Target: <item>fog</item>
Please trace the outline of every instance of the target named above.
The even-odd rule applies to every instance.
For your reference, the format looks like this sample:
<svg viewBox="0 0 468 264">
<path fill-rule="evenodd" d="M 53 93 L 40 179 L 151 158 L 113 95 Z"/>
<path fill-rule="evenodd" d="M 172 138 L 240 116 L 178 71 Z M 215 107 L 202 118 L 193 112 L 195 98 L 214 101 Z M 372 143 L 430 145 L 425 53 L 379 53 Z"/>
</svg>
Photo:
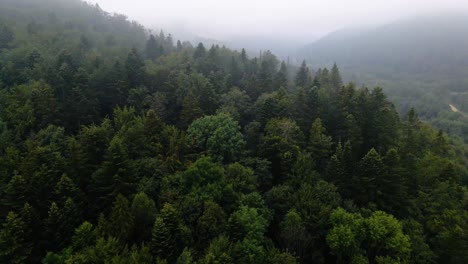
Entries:
<svg viewBox="0 0 468 264">
<path fill-rule="evenodd" d="M 468 0 L 310 0 L 231 0 L 227 1 L 217 0 L 168 0 L 164 1 L 136 0 L 91 0 L 90 3 L 97 3 L 106 11 L 124 14 L 150 28 L 157 29 L 163 29 L 179 38 L 190 40 L 198 37 L 230 42 L 234 40 L 245 39 L 250 42 L 255 42 L 252 38 L 259 38 L 259 42 L 271 42 L 275 40 L 282 40 L 281 46 L 288 46 L 288 43 L 295 43 L 298 47 L 332 31 L 342 28 L 373 25 L 378 25 L 410 16 L 441 12 L 468 10 Z"/>
</svg>

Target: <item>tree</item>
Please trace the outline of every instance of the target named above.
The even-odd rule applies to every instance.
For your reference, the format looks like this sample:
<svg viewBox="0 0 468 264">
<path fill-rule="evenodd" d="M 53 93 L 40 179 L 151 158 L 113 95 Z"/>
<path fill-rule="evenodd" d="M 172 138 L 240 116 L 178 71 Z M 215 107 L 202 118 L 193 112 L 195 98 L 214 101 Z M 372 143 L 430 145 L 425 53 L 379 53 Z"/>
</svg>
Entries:
<svg viewBox="0 0 468 264">
<path fill-rule="evenodd" d="M 217 160 L 227 162 L 231 162 L 237 160 L 242 155 L 245 146 L 245 142 L 241 133 L 240 132 L 240 128 L 237 121 L 234 121 L 228 114 L 221 113 L 214 116 L 206 116 L 195 121 L 188 127 L 188 136 L 194 140 L 196 145 L 203 150 L 206 150 L 208 154 L 215 158 Z"/>
<path fill-rule="evenodd" d="M 163 259 L 167 259 L 175 256 L 174 255 L 175 245 L 173 244 L 172 237 L 170 231 L 161 217 L 157 217 L 155 221 L 154 226 L 152 232 L 152 236 L 150 245 L 151 251 L 154 257 L 157 257 Z"/>
<path fill-rule="evenodd" d="M 285 62 L 283 60 L 282 62 L 279 70 L 276 74 L 275 79 L 276 89 L 278 89 L 281 87 L 287 88 L 288 86 L 288 70 Z"/>
<path fill-rule="evenodd" d="M 228 237 L 224 235 L 222 235 L 211 241 L 211 242 L 209 247 L 203 259 L 203 263 L 209 264 L 222 263 L 231 264 L 235 263 L 231 255 L 231 244 Z"/>
<path fill-rule="evenodd" d="M 110 234 L 117 239 L 124 245 L 129 239 L 134 227 L 134 218 L 130 209 L 129 203 L 127 199 L 123 195 L 119 194 L 116 198 L 109 216 L 109 220 Z"/>
<path fill-rule="evenodd" d="M 61 222 L 64 217 L 63 216 L 61 211 L 54 201 L 49 207 L 48 216 L 45 222 L 45 231 L 48 237 L 49 237 L 47 245 L 47 249 L 51 251 L 56 251 L 60 249 L 59 245 L 62 240 L 66 238 L 61 235 L 65 235 L 61 231 Z"/>
<path fill-rule="evenodd" d="M 1 24 L 0 25 L 0 50 L 3 49 L 9 48 L 12 41 L 13 41 L 14 37 L 14 35 L 10 28 L 5 25 Z"/>
<path fill-rule="evenodd" d="M 71 241 L 72 249 L 76 252 L 80 251 L 86 248 L 87 247 L 94 245 L 96 242 L 96 234 L 92 224 L 86 221 L 85 221 L 78 227 L 76 229 Z"/>
<path fill-rule="evenodd" d="M 310 80 L 309 79 L 309 70 L 306 64 L 305 60 L 304 60 L 301 65 L 298 72 L 297 72 L 295 80 L 295 84 L 296 86 L 306 88 L 309 84 Z"/>
<path fill-rule="evenodd" d="M 132 215 L 134 220 L 133 241 L 140 243 L 144 242 L 149 240 L 151 236 L 151 229 L 154 223 L 156 215 L 156 206 L 153 200 L 151 200 L 145 193 L 141 192 L 136 194 L 132 201 L 131 210 Z"/>
<path fill-rule="evenodd" d="M 160 46 L 157 41 L 154 35 L 152 34 L 151 34 L 149 39 L 146 44 L 145 53 L 146 53 L 146 57 L 151 60 L 154 61 L 160 56 L 162 55 L 160 52 Z"/>
<path fill-rule="evenodd" d="M 225 213 L 223 209 L 217 204 L 213 202 L 209 201 L 204 203 L 204 209 L 203 213 L 197 221 L 196 236 L 199 240 L 197 244 L 200 248 L 204 248 L 208 245 L 210 241 L 219 236 L 224 230 L 227 222 L 227 218 Z"/>
<path fill-rule="evenodd" d="M 58 204 L 63 205 L 69 197 L 70 198 L 71 198 L 75 201 L 79 201 L 83 198 L 81 192 L 71 179 L 65 174 L 60 178 L 60 180 L 55 187 L 54 192 L 55 200 Z"/>
<path fill-rule="evenodd" d="M 359 163 L 358 175 L 353 178 L 353 182 L 352 184 L 354 192 L 354 201 L 359 205 L 368 205 L 370 202 L 375 203 L 380 203 L 381 195 L 383 186 L 382 185 L 382 180 L 384 172 L 384 165 L 380 156 L 375 150 L 376 149 L 371 149 L 363 159 Z"/>
<path fill-rule="evenodd" d="M 306 250 L 309 243 L 310 237 L 308 233 L 301 217 L 296 210 L 292 209 L 285 215 L 284 219 L 281 223 L 281 231 L 280 233 L 283 240 L 284 246 L 287 250 L 289 252 L 296 256 L 301 260 L 304 255 Z"/>
<path fill-rule="evenodd" d="M 247 206 L 242 206 L 230 216 L 229 221 L 229 235 L 232 241 L 240 241 L 246 238 L 251 239 L 258 241 L 262 241 L 268 222 L 263 216 L 259 214 L 258 210 L 255 208 L 251 208 Z"/>
<path fill-rule="evenodd" d="M 265 129 L 266 133 L 265 137 L 262 139 L 262 143 L 259 149 L 259 155 L 264 158 L 268 159 L 272 163 L 271 170 L 273 177 L 273 183 L 278 184 L 283 182 L 285 177 L 289 174 L 296 158 L 298 154 L 303 141 L 303 136 L 302 132 L 295 122 L 290 119 L 284 118 L 282 119 L 271 119 L 267 124 Z"/>
<path fill-rule="evenodd" d="M 181 254 L 177 259 L 176 264 L 193 264 L 194 262 L 192 255 L 192 253 L 190 249 L 186 248 L 184 248 L 183 252 Z"/>
<path fill-rule="evenodd" d="M 206 55 L 206 50 L 203 44 L 203 43 L 200 42 L 194 52 L 193 56 L 195 60 L 202 58 L 204 58 Z"/>
<path fill-rule="evenodd" d="M 327 236 L 327 242 L 333 253 L 337 255 L 339 263 L 346 263 L 360 259 L 366 259 L 366 263 L 395 263 L 406 262 L 409 260 L 410 246 L 410 240 L 408 236 L 403 233 L 401 223 L 391 215 L 386 214 L 385 212 L 379 211 L 374 212 L 370 217 L 364 218 L 359 214 L 346 212 L 343 208 L 337 208 L 330 216 L 330 222 L 332 227 Z"/>
<path fill-rule="evenodd" d="M 144 74 L 144 63 L 142 59 L 140 54 L 136 48 L 132 48 L 132 49 L 128 55 L 125 63 L 125 67 L 127 75 L 127 78 L 130 85 L 130 87 L 137 87 L 143 84 Z"/>
<path fill-rule="evenodd" d="M 18 215 L 13 212 L 9 212 L 6 218 L 5 223 L 3 223 L 3 227 L 0 232 L 0 259 L 5 263 L 23 263 L 27 261 L 32 250 L 31 245 L 28 240 L 27 233 L 27 228 L 25 223 Z"/>
<path fill-rule="evenodd" d="M 342 79 L 338 68 L 335 62 L 330 73 L 330 83 L 332 88 L 336 90 L 339 90 L 343 85 Z"/>
<path fill-rule="evenodd" d="M 193 91 L 189 91 L 189 93 L 183 98 L 182 105 L 182 109 L 180 115 L 180 119 L 182 127 L 187 127 L 194 121 L 199 118 L 203 116 L 203 110 L 201 109 L 198 97 L 194 95 Z"/>
<path fill-rule="evenodd" d="M 310 132 L 309 140 L 308 149 L 311 153 L 312 157 L 315 161 L 317 165 L 318 171 L 322 171 L 325 167 L 326 162 L 332 151 L 332 146 L 333 142 L 331 137 L 326 134 L 326 130 L 322 123 L 321 119 L 317 118 L 312 125 Z"/>
</svg>

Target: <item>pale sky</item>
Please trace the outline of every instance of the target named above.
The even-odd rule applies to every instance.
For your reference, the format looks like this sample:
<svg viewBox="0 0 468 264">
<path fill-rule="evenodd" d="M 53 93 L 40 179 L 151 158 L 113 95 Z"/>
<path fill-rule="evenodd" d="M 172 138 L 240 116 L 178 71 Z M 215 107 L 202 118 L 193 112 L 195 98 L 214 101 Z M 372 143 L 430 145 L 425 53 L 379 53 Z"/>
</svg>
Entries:
<svg viewBox="0 0 468 264">
<path fill-rule="evenodd" d="M 468 10 L 468 0 L 281 0 L 151 0 L 88 0 L 88 2 L 97 3 L 106 11 L 113 13 L 115 12 L 127 15 L 130 19 L 135 20 L 149 27 L 165 28 L 170 32 L 182 34 L 186 32 L 190 32 L 207 38 L 222 39 L 240 35 L 260 35 L 270 36 L 276 34 L 292 37 L 305 36 L 319 36 L 340 28 L 376 24 L 376 25 L 410 16 L 438 12 Z"/>
</svg>

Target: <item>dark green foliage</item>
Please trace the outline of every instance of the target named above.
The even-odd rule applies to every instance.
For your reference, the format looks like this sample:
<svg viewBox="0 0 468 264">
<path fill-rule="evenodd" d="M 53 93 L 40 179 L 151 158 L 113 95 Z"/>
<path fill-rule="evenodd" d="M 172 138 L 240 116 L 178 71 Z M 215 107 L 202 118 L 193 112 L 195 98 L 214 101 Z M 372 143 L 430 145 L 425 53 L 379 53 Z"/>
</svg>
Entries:
<svg viewBox="0 0 468 264">
<path fill-rule="evenodd" d="M 467 263 L 466 165 L 463 144 L 449 133 L 432 129 L 413 109 L 401 119 L 381 88 L 370 89 L 343 82 L 337 65 L 312 72 L 304 62 L 301 67 L 279 62 L 270 51 L 262 52 L 259 57 L 250 59 L 245 50 L 238 52 L 216 45 L 206 48 L 202 43 L 195 47 L 187 42 L 174 41 L 170 34 L 151 35 L 146 29 L 120 15 L 112 15 L 79 0 L 16 1 L 4 0 L 0 5 L 0 186 L 0 215 L 2 219 L 0 234 L 0 263 L 281 263 Z"/>
<path fill-rule="evenodd" d="M 114 237 L 124 244 L 127 240 L 128 241 L 131 234 L 134 228 L 134 217 L 132 213 L 130 208 L 129 201 L 123 196 L 119 194 L 116 198 L 114 203 L 110 214 L 108 218 L 109 224 L 109 236 Z"/>
<path fill-rule="evenodd" d="M 13 33 L 10 28 L 9 29 L 6 25 L 0 24 L 0 50 L 2 49 L 9 48 L 11 43 L 12 42 L 14 37 Z"/>
<path fill-rule="evenodd" d="M 160 56 L 162 55 L 163 49 L 162 51 L 162 46 L 159 45 L 154 35 L 150 35 L 150 37 L 147 43 L 146 42 L 146 47 L 145 51 L 146 55 L 147 58 L 154 61 L 155 60 Z"/>
<path fill-rule="evenodd" d="M 309 70 L 305 61 L 305 59 L 302 63 L 300 68 L 296 75 L 295 80 L 295 84 L 296 86 L 306 88 L 308 85 L 310 81 L 309 72 Z"/>
<path fill-rule="evenodd" d="M 238 123 L 228 115 L 223 113 L 221 113 L 215 116 L 209 116 L 199 119 L 192 123 L 188 129 L 188 134 L 195 142 L 195 144 L 203 150 L 206 150 L 209 155 L 220 161 L 231 162 L 239 159 L 242 154 L 245 145 Z"/>
<path fill-rule="evenodd" d="M 154 223 L 156 215 L 156 206 L 153 200 L 152 200 L 144 193 L 141 192 L 136 194 L 133 200 L 131 207 L 131 212 L 134 220 L 133 241 L 140 243 L 149 240 L 151 233 L 150 231 Z"/>
<path fill-rule="evenodd" d="M 10 212 L 7 217 L 0 232 L 0 257 L 2 262 L 19 263 L 23 263 L 27 261 L 32 249 L 29 243 L 26 223 L 16 213 Z"/>
</svg>

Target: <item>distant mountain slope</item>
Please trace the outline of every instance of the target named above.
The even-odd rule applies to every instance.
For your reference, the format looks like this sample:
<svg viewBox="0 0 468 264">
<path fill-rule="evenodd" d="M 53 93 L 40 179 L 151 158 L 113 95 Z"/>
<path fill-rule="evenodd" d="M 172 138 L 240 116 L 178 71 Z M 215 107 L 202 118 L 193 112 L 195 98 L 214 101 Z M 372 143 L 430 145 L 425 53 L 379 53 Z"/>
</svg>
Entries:
<svg viewBox="0 0 468 264">
<path fill-rule="evenodd" d="M 361 70 L 378 78 L 388 79 L 398 74 L 400 79 L 404 75 L 422 75 L 424 81 L 429 81 L 444 78 L 452 78 L 463 79 L 463 84 L 468 84 L 468 76 L 465 72 L 468 68 L 468 15 L 450 15 L 426 16 L 398 22 L 373 29 L 361 30 L 348 30 L 335 32 L 301 49 L 298 56 L 307 58 L 309 63 L 318 64 L 337 62 L 343 68 L 353 68 L 357 71 Z M 453 90 L 468 90 L 468 86 L 463 88 L 454 81 L 449 88 Z"/>
<path fill-rule="evenodd" d="M 311 67 L 318 67 L 322 65 L 331 65 L 335 62 L 339 65 L 345 81 L 353 81 L 359 85 L 364 84 L 370 87 L 381 86 L 395 103 L 401 113 L 405 113 L 412 107 L 416 107 L 422 116 L 435 124 L 448 122 L 452 124 L 448 130 L 453 131 L 462 136 L 468 131 L 468 119 L 462 115 L 452 113 L 449 104 L 454 104 L 461 108 L 465 107 L 464 99 L 453 95 L 468 92 L 468 14 L 440 14 L 403 20 L 375 28 L 344 30 L 334 32 L 313 43 L 302 48 L 298 53 L 298 58 L 304 58 Z"/>
</svg>

